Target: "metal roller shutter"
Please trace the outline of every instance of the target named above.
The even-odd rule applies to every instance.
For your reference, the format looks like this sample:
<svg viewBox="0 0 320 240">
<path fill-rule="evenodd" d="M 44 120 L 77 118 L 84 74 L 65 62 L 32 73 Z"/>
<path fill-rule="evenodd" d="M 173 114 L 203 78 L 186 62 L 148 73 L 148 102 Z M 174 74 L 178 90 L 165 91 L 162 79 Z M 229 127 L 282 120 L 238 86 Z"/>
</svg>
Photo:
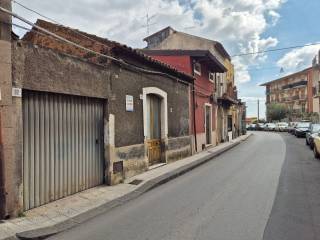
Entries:
<svg viewBox="0 0 320 240">
<path fill-rule="evenodd" d="M 103 101 L 92 98 L 40 92 L 24 91 L 23 96 L 23 169 L 24 209 L 27 210 L 64 197 L 89 188 L 102 184 L 104 179 L 103 134 Z"/>
</svg>

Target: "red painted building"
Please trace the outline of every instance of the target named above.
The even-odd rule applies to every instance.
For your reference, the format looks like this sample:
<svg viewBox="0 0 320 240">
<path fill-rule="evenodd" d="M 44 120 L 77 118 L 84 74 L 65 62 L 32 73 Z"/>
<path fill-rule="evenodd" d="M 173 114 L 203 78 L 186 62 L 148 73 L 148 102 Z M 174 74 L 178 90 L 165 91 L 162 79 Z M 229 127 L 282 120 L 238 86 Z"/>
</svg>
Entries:
<svg viewBox="0 0 320 240">
<path fill-rule="evenodd" d="M 217 144 L 217 136 L 216 138 L 217 130 L 216 128 L 217 124 L 217 107 L 218 107 L 215 94 L 217 83 L 217 75 L 226 72 L 227 69 L 208 50 L 143 50 L 144 53 L 147 54 L 155 59 L 168 64 L 182 71 L 195 77 L 194 85 L 190 89 L 190 117 L 190 127 L 191 131 L 190 134 L 194 135 L 194 147 L 196 151 L 202 150 L 207 146 Z"/>
</svg>

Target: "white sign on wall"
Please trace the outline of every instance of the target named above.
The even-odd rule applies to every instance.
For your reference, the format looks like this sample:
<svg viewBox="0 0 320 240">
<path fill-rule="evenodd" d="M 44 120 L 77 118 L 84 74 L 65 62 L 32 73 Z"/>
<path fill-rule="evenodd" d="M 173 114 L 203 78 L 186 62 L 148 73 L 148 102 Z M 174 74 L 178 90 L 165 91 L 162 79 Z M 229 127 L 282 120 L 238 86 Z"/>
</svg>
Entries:
<svg viewBox="0 0 320 240">
<path fill-rule="evenodd" d="M 12 96 L 15 97 L 22 97 L 22 89 L 20 88 L 12 88 Z"/>
<path fill-rule="evenodd" d="M 134 103 L 133 96 L 129 95 L 126 95 L 126 111 L 131 112 L 135 111 L 134 110 Z"/>
</svg>

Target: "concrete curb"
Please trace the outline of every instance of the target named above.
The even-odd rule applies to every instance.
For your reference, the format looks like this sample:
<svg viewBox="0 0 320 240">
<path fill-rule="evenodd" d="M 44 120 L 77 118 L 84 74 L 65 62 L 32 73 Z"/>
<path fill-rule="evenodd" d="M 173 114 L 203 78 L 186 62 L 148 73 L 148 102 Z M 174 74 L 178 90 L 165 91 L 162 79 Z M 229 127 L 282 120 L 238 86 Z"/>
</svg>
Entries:
<svg viewBox="0 0 320 240">
<path fill-rule="evenodd" d="M 43 228 L 17 233 L 15 237 L 10 237 L 3 240 L 21 239 L 26 240 L 41 240 L 64 231 L 65 231 L 93 218 L 127 202 L 134 199 L 147 192 L 184 174 L 202 165 L 225 152 L 233 148 L 249 138 L 253 134 L 249 133 L 244 139 L 233 143 L 225 147 L 206 156 L 200 158 L 194 162 L 188 164 L 175 170 L 162 175 L 156 178 L 146 182 L 134 191 L 131 192 L 119 198 L 113 200 L 100 206 L 62 222 L 55 225 Z M 210 150 L 207 151 L 210 153 Z"/>
</svg>

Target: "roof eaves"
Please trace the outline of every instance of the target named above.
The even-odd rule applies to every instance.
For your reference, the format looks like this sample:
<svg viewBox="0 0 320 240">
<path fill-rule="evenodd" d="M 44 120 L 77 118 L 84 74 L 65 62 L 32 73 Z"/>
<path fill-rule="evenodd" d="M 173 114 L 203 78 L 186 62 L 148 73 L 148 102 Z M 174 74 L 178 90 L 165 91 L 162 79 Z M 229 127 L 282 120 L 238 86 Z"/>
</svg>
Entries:
<svg viewBox="0 0 320 240">
<path fill-rule="evenodd" d="M 290 74 L 286 76 L 282 77 L 278 79 L 277 79 L 267 82 L 261 84 L 258 86 L 265 86 L 278 81 L 281 81 L 288 78 L 293 77 L 297 75 L 301 74 L 308 71 L 312 69 L 312 67 L 308 67 L 308 68 L 302 70 L 295 73 Z"/>
<path fill-rule="evenodd" d="M 175 32 L 178 32 L 171 27 L 172 26 L 168 26 L 164 28 L 148 36 L 143 39 L 143 41 L 146 41 L 150 38 L 160 33 L 161 32 L 166 31 L 164 30 L 170 29 Z"/>
<path fill-rule="evenodd" d="M 49 24 L 53 27 L 74 31 L 91 38 L 94 40 L 103 44 L 108 44 L 108 46 L 113 45 L 112 48 L 115 46 L 131 52 L 136 55 L 143 58 L 151 63 L 155 64 L 163 68 L 175 73 L 176 75 L 181 77 L 189 81 L 193 81 L 194 77 L 183 72 L 179 71 L 179 70 L 152 58 L 151 57 L 124 44 L 104 38 L 97 36 L 96 35 L 87 33 L 80 30 L 57 24 L 45 21 L 46 20 L 38 19 L 36 23 L 38 25 L 44 27 Z"/>
</svg>

